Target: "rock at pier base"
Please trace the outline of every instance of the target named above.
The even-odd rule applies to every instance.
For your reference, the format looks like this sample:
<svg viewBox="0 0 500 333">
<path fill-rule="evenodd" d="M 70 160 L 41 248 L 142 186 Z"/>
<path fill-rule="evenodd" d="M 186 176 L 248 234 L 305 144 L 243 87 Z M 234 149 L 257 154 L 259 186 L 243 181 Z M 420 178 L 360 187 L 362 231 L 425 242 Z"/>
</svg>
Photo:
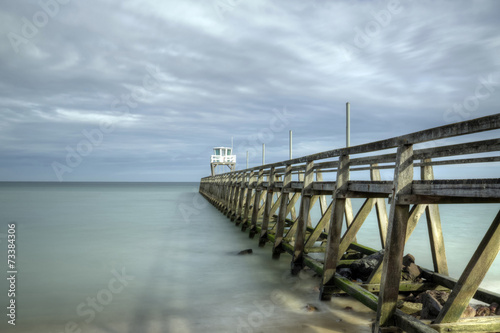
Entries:
<svg viewBox="0 0 500 333">
<path fill-rule="evenodd" d="M 353 279 L 359 279 L 365 282 L 370 276 L 373 271 L 377 266 L 379 262 L 383 259 L 384 253 L 384 249 L 366 257 L 355 261 L 348 267 L 351 271 Z"/>
</svg>

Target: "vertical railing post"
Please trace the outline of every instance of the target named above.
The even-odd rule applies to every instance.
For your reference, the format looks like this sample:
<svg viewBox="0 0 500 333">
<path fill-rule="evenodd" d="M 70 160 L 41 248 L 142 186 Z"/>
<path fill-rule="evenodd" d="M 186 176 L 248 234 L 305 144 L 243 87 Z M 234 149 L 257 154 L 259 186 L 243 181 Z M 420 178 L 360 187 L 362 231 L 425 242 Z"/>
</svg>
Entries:
<svg viewBox="0 0 500 333">
<path fill-rule="evenodd" d="M 246 196 L 248 192 L 247 179 L 248 181 L 248 173 L 243 171 L 241 181 L 241 185 L 239 200 L 238 204 L 237 215 L 235 218 L 235 225 L 238 226 L 242 221 L 245 208 Z"/>
<path fill-rule="evenodd" d="M 425 209 L 430 243 L 433 261 L 434 271 L 448 276 L 448 271 L 445 247 L 441 223 L 438 204 L 428 204 Z M 421 180 L 434 180 L 434 177 L 432 165 L 425 163 L 430 163 L 432 159 L 424 159 L 421 169 Z"/>
<path fill-rule="evenodd" d="M 275 241 L 273 246 L 272 255 L 272 259 L 279 259 L 281 253 L 284 252 L 283 245 L 283 240 L 285 223 L 288 204 L 289 194 L 289 190 L 291 185 L 292 177 L 292 165 L 286 165 L 283 183 L 280 200 L 281 198 L 280 206 L 278 214 L 278 218 L 276 226 Z"/>
<path fill-rule="evenodd" d="M 297 223 L 297 229 L 295 235 L 294 253 L 291 265 L 291 271 L 293 275 L 297 275 L 304 266 L 303 260 L 305 240 L 306 238 L 307 223 L 309 218 L 309 214 L 312 194 L 311 192 L 314 179 L 314 161 L 309 161 L 306 166 L 301 197 L 301 201 L 299 213 L 299 217 Z"/>
<path fill-rule="evenodd" d="M 271 209 L 273 205 L 273 190 L 275 179 L 275 169 L 276 168 L 272 167 L 269 174 L 268 179 L 268 186 L 265 203 L 265 208 L 262 225 L 261 231 L 259 239 L 259 247 L 263 247 L 267 241 L 267 236 L 270 217 Z"/>
<path fill-rule="evenodd" d="M 249 178 L 247 189 L 247 193 L 246 202 L 241 224 L 242 224 L 242 228 L 240 229 L 245 232 L 248 226 L 247 224 L 250 210 L 250 207 L 252 203 L 253 194 L 253 190 L 255 179 L 255 173 L 253 169 L 250 173 Z"/>
<path fill-rule="evenodd" d="M 345 213 L 346 199 L 345 195 L 347 188 L 349 177 L 349 155 L 342 154 L 339 158 L 339 163 L 335 188 L 333 195 L 333 202 L 331 218 L 328 235 L 325 256 L 323 274 L 320 290 L 320 300 L 327 300 L 331 299 L 331 291 L 328 291 L 327 288 L 333 286 L 333 281 L 339 256 L 339 251 L 341 236 L 343 218 Z"/>
<path fill-rule="evenodd" d="M 435 321 L 436 324 L 457 322 L 468 305 L 495 259 L 500 250 L 500 211 L 499 211 L 462 274 L 453 289 Z"/>
<path fill-rule="evenodd" d="M 238 209 L 239 198 L 241 194 L 241 178 L 242 172 L 238 172 L 235 177 L 235 183 L 234 185 L 235 191 L 232 206 L 231 213 L 229 217 L 231 221 L 234 221 L 237 215 Z"/>
<path fill-rule="evenodd" d="M 413 145 L 409 144 L 403 144 L 398 147 L 394 173 L 394 185 L 393 196 L 390 209 L 389 221 L 386 245 L 383 261 L 383 265 L 381 282 L 376 321 L 375 323 L 374 332 L 379 332 L 380 327 L 389 326 L 393 324 L 392 319 L 395 312 L 399 291 L 399 287 L 401 276 L 403 254 L 409 216 L 409 205 L 400 201 L 401 196 L 411 194 L 413 178 Z"/>
<path fill-rule="evenodd" d="M 264 174 L 264 170 L 263 168 L 259 170 L 259 172 L 256 187 L 253 207 L 252 214 L 251 224 L 249 232 L 249 238 L 253 238 L 257 232 L 256 228 L 257 228 L 258 213 L 260 208 L 261 196 L 263 190 L 262 183 L 263 185 Z"/>
<path fill-rule="evenodd" d="M 380 237 L 382 249 L 384 250 L 387 236 L 388 219 L 386 206 L 384 198 L 375 198 L 375 205 L 377 216 Z M 373 181 L 381 181 L 380 172 L 378 168 L 378 164 L 372 164 L 370 167 L 370 179 Z"/>
</svg>

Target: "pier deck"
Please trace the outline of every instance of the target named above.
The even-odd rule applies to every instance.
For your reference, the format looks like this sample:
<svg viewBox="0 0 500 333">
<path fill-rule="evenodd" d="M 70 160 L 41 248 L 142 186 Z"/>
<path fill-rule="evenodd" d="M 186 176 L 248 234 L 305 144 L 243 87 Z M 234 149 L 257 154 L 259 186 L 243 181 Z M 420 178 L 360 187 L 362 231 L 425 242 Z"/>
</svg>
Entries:
<svg viewBox="0 0 500 333">
<path fill-rule="evenodd" d="M 260 246 L 272 243 L 272 257 L 278 259 L 283 251 L 292 254 L 291 271 L 295 275 L 307 265 L 321 275 L 320 298 L 324 300 L 341 291 L 348 293 L 377 313 L 373 332 L 392 332 L 396 329 L 409 332 L 500 332 L 500 316 L 461 318 L 472 298 L 488 303 L 500 303 L 500 295 L 478 288 L 500 249 L 500 211 L 496 216 L 460 277 L 456 279 L 448 276 L 447 260 L 438 204 L 500 203 L 500 178 L 479 178 L 434 179 L 434 166 L 465 166 L 473 163 L 479 166 L 495 166 L 500 160 L 500 140 L 497 132 L 490 132 L 495 139 L 477 140 L 478 133 L 500 129 L 500 113 L 490 116 L 434 128 L 384 140 L 351 147 L 336 149 L 289 160 L 202 178 L 199 192 L 243 230 L 249 229 L 250 237 L 258 236 Z M 377 251 L 356 243 L 356 236 L 372 209 L 376 210 L 381 247 L 384 251 L 383 259 L 365 282 L 355 282 L 341 276 L 336 270 L 351 262 L 346 257 L 346 252 L 355 251 L 366 255 Z M 421 282 L 401 281 L 404 246 L 423 214 L 427 222 L 433 265 L 432 269 L 421 268 Z M 451 291 L 448 298 L 435 318 L 424 320 L 399 310 L 398 298 L 402 292 L 432 290 L 447 289 Z M 361 198 L 365 201 L 357 213 L 352 212 L 351 198 Z M 311 219 L 311 209 L 317 202 L 320 207 L 321 217 L 317 222 Z M 383 169 L 394 170 L 392 180 L 382 180 L 379 172 Z M 451 137 L 462 137 L 462 143 L 446 144 L 442 142 Z M 353 175 L 369 173 L 369 180 L 355 180 Z M 431 147 L 419 149 L 413 147 L 432 141 Z M 318 253 L 323 253 L 324 260 L 317 260 Z"/>
</svg>

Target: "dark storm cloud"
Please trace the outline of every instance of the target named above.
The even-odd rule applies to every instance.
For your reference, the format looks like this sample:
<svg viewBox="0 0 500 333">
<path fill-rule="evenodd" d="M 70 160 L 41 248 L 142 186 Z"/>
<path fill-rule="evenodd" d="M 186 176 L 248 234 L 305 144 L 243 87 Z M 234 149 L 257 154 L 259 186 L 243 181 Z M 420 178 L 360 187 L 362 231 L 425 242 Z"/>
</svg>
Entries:
<svg viewBox="0 0 500 333">
<path fill-rule="evenodd" d="M 287 158 L 287 130 L 294 130 L 295 156 L 338 147 L 344 144 L 343 114 L 346 100 L 352 103 L 352 143 L 357 144 L 498 112 L 500 101 L 499 23 L 500 5 L 497 1 L 412 1 L 280 2 L 215 0 L 203 2 L 155 1 L 97 1 L 44 0 L 40 1 L 6 2 L 0 11 L 0 28 L 3 36 L 0 51 L 0 180 L 197 180 L 209 172 L 208 162 L 212 146 L 229 145 L 233 136 L 240 167 L 244 163 L 246 149 L 253 152 L 251 163 L 258 163 L 261 143 L 267 143 L 269 161 Z"/>
</svg>

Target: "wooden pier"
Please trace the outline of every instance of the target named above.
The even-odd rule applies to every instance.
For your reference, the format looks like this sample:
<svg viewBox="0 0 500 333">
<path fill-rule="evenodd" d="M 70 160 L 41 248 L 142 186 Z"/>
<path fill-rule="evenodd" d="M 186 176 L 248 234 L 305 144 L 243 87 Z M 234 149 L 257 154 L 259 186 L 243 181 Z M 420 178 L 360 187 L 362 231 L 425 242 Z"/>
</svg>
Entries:
<svg viewBox="0 0 500 333">
<path fill-rule="evenodd" d="M 462 274 L 457 279 L 448 276 L 448 269 L 438 204 L 500 203 L 500 178 L 434 179 L 433 167 L 440 166 L 475 164 L 479 166 L 489 166 L 500 161 L 500 140 L 497 132 L 489 132 L 494 139 L 478 140 L 478 133 L 500 129 L 500 114 L 452 124 L 366 144 L 327 151 L 289 160 L 202 178 L 199 192 L 243 230 L 249 229 L 250 237 L 258 236 L 260 246 L 272 243 L 272 257 L 277 260 L 284 251 L 292 255 L 291 270 L 294 275 L 307 266 L 322 276 L 320 294 L 321 300 L 329 300 L 334 293 L 346 292 L 377 313 L 373 332 L 500 332 L 500 316 L 461 318 L 472 298 L 489 304 L 500 303 L 500 295 L 478 288 L 500 249 L 500 212 L 497 214 Z M 337 270 L 352 262 L 347 255 L 354 253 L 369 255 L 378 251 L 356 243 L 356 236 L 370 212 L 375 207 L 383 258 L 365 282 L 355 282 L 340 275 Z M 421 268 L 420 281 L 401 281 L 405 244 L 423 215 L 427 221 L 433 265 L 432 269 Z M 424 320 L 406 313 L 401 307 L 401 294 L 426 290 L 450 290 L 449 296 L 435 318 Z M 364 202 L 359 211 L 353 214 L 351 198 L 363 198 Z M 315 222 L 311 217 L 311 208 L 319 202 L 321 218 Z M 380 169 L 393 169 L 393 179 L 381 180 Z M 459 136 L 464 143 L 442 144 L 446 139 Z M 418 144 L 432 142 L 432 147 L 418 149 Z M 354 180 L 357 175 L 370 180 Z M 318 253 L 323 253 L 323 260 L 318 260 Z"/>
</svg>

